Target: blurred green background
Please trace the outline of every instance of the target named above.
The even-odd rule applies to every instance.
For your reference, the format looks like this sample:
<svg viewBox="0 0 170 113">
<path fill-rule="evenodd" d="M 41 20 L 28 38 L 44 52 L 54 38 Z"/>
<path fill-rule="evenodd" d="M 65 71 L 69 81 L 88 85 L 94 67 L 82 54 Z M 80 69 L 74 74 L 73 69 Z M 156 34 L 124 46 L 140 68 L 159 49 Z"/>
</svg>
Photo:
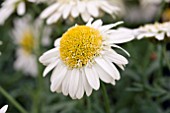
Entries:
<svg viewBox="0 0 170 113">
<path fill-rule="evenodd" d="M 121 79 L 117 81 L 115 86 L 109 85 L 111 84 L 106 84 L 106 89 L 109 97 L 110 109 L 111 113 L 170 113 L 170 44 L 164 41 L 160 42 L 153 39 L 144 39 L 140 40 L 135 40 L 121 46 L 125 49 L 130 53 L 131 57 L 124 55 L 129 60 L 129 64 L 126 67 L 124 72 L 120 70 L 121 74 Z M 5 26 L 0 26 L 0 40 L 4 43 L 0 47 L 2 54 L 0 57 L 0 107 L 8 103 L 9 107 L 7 113 L 20 113 L 19 109 L 26 113 L 24 109 L 30 113 L 105 113 L 105 105 L 104 98 L 102 90 L 94 91 L 90 97 L 85 96 L 80 100 L 72 100 L 71 98 L 63 96 L 62 94 L 52 93 L 50 90 L 50 85 L 49 81 L 50 76 L 43 78 L 42 73 L 44 67 L 39 63 L 39 68 L 40 74 L 35 78 L 29 76 L 25 76 L 21 71 L 14 71 L 13 64 L 16 59 L 16 46 L 13 42 L 12 38 L 9 34 L 13 27 L 12 20 L 18 15 L 14 14 L 6 21 Z M 102 18 L 106 24 L 115 21 L 124 19 L 125 23 L 125 27 L 134 28 L 138 27 L 147 23 L 152 23 L 156 21 L 162 22 L 168 20 L 168 16 L 164 14 L 167 9 L 170 8 L 170 4 L 152 4 L 149 6 L 141 7 L 140 1 L 134 0 L 112 0 L 113 3 L 117 3 L 122 9 L 122 14 L 118 19 L 114 20 L 110 17 L 108 15 L 104 15 Z M 54 41 L 58 37 L 71 26 L 78 22 L 79 23 L 83 23 L 78 19 L 69 23 L 61 21 L 56 24 L 52 26 L 54 32 L 52 33 L 51 38 Z M 36 5 L 31 4 L 27 4 L 28 8 L 27 13 L 30 13 L 33 17 L 33 18 L 37 17 L 42 10 L 45 6 L 44 4 Z M 47 50 L 53 47 L 53 44 L 48 47 L 41 48 L 42 53 Z M 18 103 L 23 107 L 24 108 L 19 108 Z M 139 12 L 135 12 L 138 8 Z M 19 103 L 14 102 L 17 101 Z M 170 14 L 169 17 L 170 20 Z"/>
</svg>

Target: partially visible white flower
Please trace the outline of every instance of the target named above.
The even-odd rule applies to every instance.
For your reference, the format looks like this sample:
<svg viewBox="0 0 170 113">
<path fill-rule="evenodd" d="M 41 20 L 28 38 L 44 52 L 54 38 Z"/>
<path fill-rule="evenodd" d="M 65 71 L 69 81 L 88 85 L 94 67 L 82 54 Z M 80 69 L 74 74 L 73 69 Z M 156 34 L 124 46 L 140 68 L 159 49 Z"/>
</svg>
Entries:
<svg viewBox="0 0 170 113">
<path fill-rule="evenodd" d="M 3 106 L 0 110 L 0 113 L 6 113 L 7 109 L 8 109 L 8 105 Z"/>
<path fill-rule="evenodd" d="M 86 92 L 87 97 L 91 95 L 93 89 L 97 91 L 100 87 L 100 80 L 106 83 L 111 83 L 109 84 L 115 85 L 116 81 L 120 79 L 120 74 L 115 64 L 119 67 L 124 70 L 124 65 L 128 64 L 128 60 L 124 57 L 111 48 L 116 48 L 121 49 L 129 55 L 125 50 L 115 44 L 128 42 L 135 38 L 130 34 L 132 33 L 127 32 L 128 30 L 123 28 L 118 30 L 110 29 L 112 28 L 122 23 L 123 22 L 118 22 L 113 24 L 105 25 L 101 25 L 103 24 L 102 20 L 97 20 L 92 23 L 93 19 L 90 19 L 86 25 L 77 25 L 69 29 L 63 35 L 63 36 L 55 41 L 54 48 L 44 53 L 39 59 L 41 63 L 47 66 L 44 71 L 43 76 L 45 76 L 53 69 L 54 69 L 51 76 L 51 92 L 62 92 L 65 96 L 69 95 L 73 99 L 81 99 Z"/>
<path fill-rule="evenodd" d="M 110 3 L 108 0 L 58 0 L 54 2 L 41 13 L 40 17 L 43 19 L 47 19 L 47 24 L 51 24 L 57 22 L 61 17 L 65 20 L 69 18 L 69 17 L 76 18 L 80 15 L 82 17 L 83 21 L 87 22 L 91 17 L 99 17 L 101 11 L 107 13 L 112 16 L 119 11 L 119 9 L 118 7 L 111 4 Z M 47 2 L 49 2 L 48 0 Z"/>
<path fill-rule="evenodd" d="M 137 34 L 137 39 L 141 39 L 145 37 L 148 38 L 146 37 L 150 38 L 148 37 L 154 37 L 159 40 L 164 40 L 165 37 L 170 37 L 170 22 L 166 22 L 162 23 L 149 24 L 142 26 L 135 30 L 138 35 Z"/>
<path fill-rule="evenodd" d="M 27 1 L 32 2 L 36 2 L 36 0 L 6 0 L 2 3 L 2 7 L 0 9 L 0 25 L 3 25 L 10 15 L 16 10 L 17 14 L 20 15 L 20 16 L 25 14 L 26 8 L 26 3 L 25 2 Z"/>
<path fill-rule="evenodd" d="M 17 58 L 15 62 L 14 63 L 14 67 L 16 70 L 20 70 L 24 72 L 26 74 L 30 75 L 34 77 L 37 76 L 37 70 L 38 72 L 37 65 L 37 58 L 35 54 L 35 52 L 37 48 L 37 46 L 41 40 L 38 39 L 40 38 L 41 36 L 43 41 L 44 39 L 48 41 L 48 43 L 45 43 L 46 45 L 49 44 L 49 39 L 45 39 L 48 38 L 49 38 L 50 33 L 48 29 L 46 27 L 44 28 L 41 21 L 39 20 L 34 21 L 36 22 L 31 22 L 31 18 L 28 16 L 23 17 L 25 18 L 16 19 L 14 22 L 14 28 L 12 32 L 12 37 L 14 37 L 14 41 L 16 45 L 18 45 L 17 51 L 16 54 Z M 41 34 L 42 32 L 42 36 Z"/>
</svg>

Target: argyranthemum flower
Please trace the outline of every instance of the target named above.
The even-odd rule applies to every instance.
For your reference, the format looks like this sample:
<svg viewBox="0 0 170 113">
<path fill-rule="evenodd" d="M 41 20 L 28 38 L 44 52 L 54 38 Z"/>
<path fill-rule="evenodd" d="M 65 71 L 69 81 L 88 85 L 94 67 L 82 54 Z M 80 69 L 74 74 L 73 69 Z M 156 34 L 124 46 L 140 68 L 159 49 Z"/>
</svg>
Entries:
<svg viewBox="0 0 170 113">
<path fill-rule="evenodd" d="M 170 22 L 166 22 L 162 23 L 149 24 L 145 25 L 140 27 L 141 28 L 136 29 L 137 35 L 137 39 L 141 39 L 145 37 L 147 38 L 152 37 L 154 37 L 158 40 L 164 40 L 165 37 L 170 37 Z"/>
<path fill-rule="evenodd" d="M 41 30 L 42 28 L 42 23 L 40 23 L 40 20 L 36 20 L 33 24 L 30 19 L 29 16 L 27 16 L 25 17 L 20 19 L 16 19 L 14 22 L 14 28 L 12 32 L 12 37 L 14 37 L 15 44 L 18 46 L 17 51 L 16 53 L 17 57 L 16 61 L 14 63 L 14 67 L 16 70 L 20 70 L 24 72 L 26 74 L 30 75 L 34 77 L 37 76 L 37 58 L 35 54 L 35 50 L 36 51 L 40 36 L 41 36 L 40 32 L 41 33 L 42 32 L 42 36 L 42 41 L 44 40 L 48 42 L 49 38 L 48 35 L 49 37 L 51 30 L 50 32 L 49 28 L 45 28 L 44 27 L 43 32 Z M 45 44 L 43 42 L 41 43 Z M 46 42 L 45 45 L 47 44 Z"/>
<path fill-rule="evenodd" d="M 47 8 L 41 13 L 40 17 L 43 19 L 47 19 L 47 24 L 51 24 L 57 22 L 61 17 L 65 20 L 68 19 L 69 16 L 75 18 L 77 18 L 80 14 L 82 18 L 86 23 L 91 17 L 99 17 L 101 11 L 109 14 L 112 15 L 118 11 L 119 9 L 119 8 L 115 6 L 110 4 L 108 0 L 57 0 L 54 2 Z M 47 2 L 49 2 L 48 0 Z"/>
<path fill-rule="evenodd" d="M 116 23 L 102 26 L 102 21 L 98 20 L 92 23 L 92 19 L 85 25 L 77 25 L 71 28 L 63 34 L 61 38 L 57 39 L 55 42 L 55 48 L 52 49 L 43 54 L 40 58 L 40 62 L 47 66 L 42 76 L 46 76 L 48 72 L 54 69 L 52 73 L 51 80 L 51 92 L 62 92 L 65 96 L 70 95 L 71 98 L 76 99 L 81 99 L 85 92 L 87 96 L 91 95 L 93 89 L 98 90 L 100 86 L 100 80 L 106 83 L 110 83 L 115 86 L 115 81 L 120 79 L 120 74 L 116 66 L 121 67 L 119 68 L 124 69 L 124 66 L 129 62 L 126 58 L 119 54 L 114 50 L 112 50 L 112 47 L 121 49 L 125 51 L 120 47 L 114 44 L 126 42 L 131 40 L 135 37 L 124 32 L 122 32 L 115 30 L 110 29 L 121 23 L 121 22 Z M 123 28 L 122 31 L 126 31 Z"/>
<path fill-rule="evenodd" d="M 25 2 L 27 1 L 32 2 L 36 2 L 36 0 L 6 0 L 2 3 L 2 7 L 0 9 L 0 18 L 1 16 L 0 21 L 0 25 L 3 25 L 7 18 L 16 10 L 18 15 L 22 15 L 25 14 L 26 8 L 26 3 Z"/>
<path fill-rule="evenodd" d="M 6 113 L 7 109 L 8 109 L 8 105 L 3 106 L 0 110 L 0 113 Z"/>
</svg>

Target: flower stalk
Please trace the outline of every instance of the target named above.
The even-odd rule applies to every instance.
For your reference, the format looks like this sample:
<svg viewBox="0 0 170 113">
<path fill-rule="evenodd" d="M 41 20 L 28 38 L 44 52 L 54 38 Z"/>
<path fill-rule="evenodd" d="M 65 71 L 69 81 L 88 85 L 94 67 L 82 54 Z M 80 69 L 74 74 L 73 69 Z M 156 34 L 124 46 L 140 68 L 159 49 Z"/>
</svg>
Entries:
<svg viewBox="0 0 170 113">
<path fill-rule="evenodd" d="M 107 93 L 106 88 L 103 82 L 102 85 L 102 91 L 104 100 L 106 113 L 111 113 L 110 110 L 109 98 Z"/>
<path fill-rule="evenodd" d="M 10 94 L 9 95 L 7 91 L 0 86 L 0 93 L 9 101 L 13 104 L 16 108 L 17 109 L 22 113 L 29 113 L 15 100 Z"/>
</svg>

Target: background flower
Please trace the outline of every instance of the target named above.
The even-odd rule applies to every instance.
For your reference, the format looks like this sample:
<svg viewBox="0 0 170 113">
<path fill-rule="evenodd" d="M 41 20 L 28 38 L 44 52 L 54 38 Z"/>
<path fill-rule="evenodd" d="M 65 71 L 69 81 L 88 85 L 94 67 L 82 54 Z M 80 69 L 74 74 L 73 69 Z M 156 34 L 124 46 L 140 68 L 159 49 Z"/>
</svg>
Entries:
<svg viewBox="0 0 170 113">
<path fill-rule="evenodd" d="M 42 37 L 42 44 L 47 46 L 48 44 L 49 46 L 50 42 L 49 36 L 52 30 L 47 27 L 43 28 L 43 24 L 38 18 L 33 24 L 31 21 L 31 17 L 27 15 L 27 16 L 21 19 L 16 19 L 14 22 L 14 28 L 12 32 L 12 36 L 14 37 L 14 41 L 15 43 L 18 47 L 16 55 L 17 55 L 17 58 L 14 64 L 15 69 L 18 70 L 22 70 L 25 74 L 29 74 L 35 77 L 35 75 L 36 77 L 38 72 L 37 61 L 36 50 L 38 49 L 38 45 L 39 45 L 38 41 L 41 40 L 40 37 Z M 42 33 L 42 34 L 39 33 L 43 32 Z"/>
<path fill-rule="evenodd" d="M 47 19 L 47 24 L 51 24 L 57 22 L 61 17 L 65 20 L 69 18 L 69 17 L 76 18 L 80 15 L 83 20 L 83 21 L 87 22 L 91 17 L 100 17 L 101 13 L 101 11 L 107 13 L 112 16 L 113 15 L 115 15 L 119 10 L 119 8 L 107 0 L 64 0 L 59 0 L 54 2 L 41 13 L 40 17 L 43 19 Z"/>
<path fill-rule="evenodd" d="M 154 37 L 158 40 L 165 40 L 163 39 L 167 37 L 168 39 L 170 36 L 170 22 L 163 22 L 165 23 L 160 23 L 150 24 L 143 26 L 135 30 L 139 33 L 138 34 L 137 39 L 141 39 L 147 37 Z"/>
</svg>

